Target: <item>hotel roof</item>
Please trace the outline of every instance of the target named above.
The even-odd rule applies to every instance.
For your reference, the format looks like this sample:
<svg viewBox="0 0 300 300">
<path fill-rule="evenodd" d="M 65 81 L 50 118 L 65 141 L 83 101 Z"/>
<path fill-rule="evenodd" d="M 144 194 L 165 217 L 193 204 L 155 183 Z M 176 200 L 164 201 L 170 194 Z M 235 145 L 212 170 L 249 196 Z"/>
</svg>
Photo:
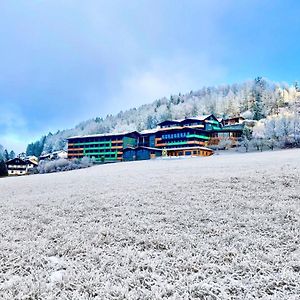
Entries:
<svg viewBox="0 0 300 300">
<path fill-rule="evenodd" d="M 109 133 L 95 134 L 88 135 L 74 136 L 67 138 L 67 140 L 71 139 L 80 138 L 99 137 L 114 136 L 122 136 L 135 133 L 135 134 L 139 134 L 138 133 L 137 131 L 126 131 L 128 132 L 116 133 L 118 132 L 113 133 Z"/>
<path fill-rule="evenodd" d="M 180 123 L 186 120 L 205 121 L 204 120 L 211 116 L 213 115 L 211 114 L 207 115 L 202 115 L 195 117 L 190 117 L 182 119 L 166 120 L 162 122 L 158 123 L 158 125 L 162 124 L 166 122 Z"/>
</svg>

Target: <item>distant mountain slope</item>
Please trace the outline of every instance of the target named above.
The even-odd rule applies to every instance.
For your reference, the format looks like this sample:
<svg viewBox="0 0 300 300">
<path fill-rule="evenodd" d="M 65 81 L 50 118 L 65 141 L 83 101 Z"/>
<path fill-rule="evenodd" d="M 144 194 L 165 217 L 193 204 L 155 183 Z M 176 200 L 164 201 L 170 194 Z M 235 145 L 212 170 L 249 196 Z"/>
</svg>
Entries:
<svg viewBox="0 0 300 300">
<path fill-rule="evenodd" d="M 157 123 L 166 119 L 174 118 L 178 119 L 188 117 L 212 113 L 220 117 L 227 117 L 241 114 L 248 118 L 252 118 L 258 120 L 264 117 L 278 112 L 280 108 L 289 106 L 296 100 L 299 93 L 297 84 L 290 86 L 285 83 L 278 83 L 258 77 L 253 80 L 229 85 L 223 85 L 215 87 L 204 87 L 197 91 L 192 91 L 186 94 L 172 95 L 168 98 L 164 97 L 153 102 L 126 111 L 122 111 L 115 115 L 109 115 L 104 118 L 99 117 L 82 122 L 74 128 L 60 131 L 54 134 L 50 133 L 46 136 L 42 137 L 40 141 L 28 145 L 27 150 L 27 155 L 38 155 L 42 152 L 50 152 L 62 149 L 66 147 L 66 138 L 71 136 L 97 133 L 118 132 L 133 130 L 142 130 L 156 127 Z"/>
</svg>

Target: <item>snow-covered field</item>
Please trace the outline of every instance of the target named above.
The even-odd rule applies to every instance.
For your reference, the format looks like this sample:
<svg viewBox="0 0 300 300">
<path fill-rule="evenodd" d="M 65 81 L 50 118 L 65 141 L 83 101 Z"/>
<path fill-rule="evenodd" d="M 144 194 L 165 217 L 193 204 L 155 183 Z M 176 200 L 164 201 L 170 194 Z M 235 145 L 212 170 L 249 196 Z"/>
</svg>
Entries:
<svg viewBox="0 0 300 300">
<path fill-rule="evenodd" d="M 300 149 L 283 151 L 243 154 L 216 155 L 211 157 L 135 162 L 106 165 L 62 173 L 0 179 L 0 299 L 236 299 L 300 299 Z"/>
</svg>

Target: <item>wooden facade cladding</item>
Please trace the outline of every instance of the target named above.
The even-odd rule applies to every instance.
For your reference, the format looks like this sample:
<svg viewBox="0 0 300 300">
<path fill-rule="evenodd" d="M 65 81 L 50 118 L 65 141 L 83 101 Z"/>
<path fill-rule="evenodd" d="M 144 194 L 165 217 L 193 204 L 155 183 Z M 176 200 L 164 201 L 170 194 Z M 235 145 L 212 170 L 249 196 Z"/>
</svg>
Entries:
<svg viewBox="0 0 300 300">
<path fill-rule="evenodd" d="M 82 151 L 85 149 L 83 148 L 68 148 L 68 151 Z"/>
<path fill-rule="evenodd" d="M 115 143 L 123 143 L 123 140 L 113 140 L 110 142 Z"/>
<path fill-rule="evenodd" d="M 173 156 L 177 157 L 178 156 L 209 156 L 213 155 L 213 151 L 210 149 L 206 148 L 202 148 L 202 149 L 198 147 L 190 147 L 192 148 L 179 149 L 181 148 L 167 150 L 167 155 L 172 157 Z"/>
<path fill-rule="evenodd" d="M 199 141 L 193 140 L 195 141 L 188 141 L 187 143 L 188 145 L 195 144 L 203 146 L 207 143 L 205 142 Z"/>
</svg>

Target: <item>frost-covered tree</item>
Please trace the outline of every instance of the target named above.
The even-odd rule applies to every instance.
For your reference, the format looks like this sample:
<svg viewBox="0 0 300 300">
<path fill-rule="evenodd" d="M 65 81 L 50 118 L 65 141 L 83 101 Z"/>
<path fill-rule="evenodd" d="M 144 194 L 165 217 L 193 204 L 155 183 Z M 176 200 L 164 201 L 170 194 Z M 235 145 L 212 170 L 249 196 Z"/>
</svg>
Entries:
<svg viewBox="0 0 300 300">
<path fill-rule="evenodd" d="M 71 160 L 63 159 L 59 159 L 51 161 L 44 160 L 39 163 L 38 168 L 37 168 L 39 173 L 43 174 L 44 173 L 51 173 L 56 172 L 67 171 L 77 169 L 86 168 L 92 166 L 93 163 L 91 159 L 87 157 L 83 157 L 82 159 L 75 159 Z"/>
<path fill-rule="evenodd" d="M 257 77 L 254 82 L 253 93 L 253 108 L 252 106 L 253 114 L 253 119 L 255 120 L 259 120 L 263 118 L 264 116 L 264 103 L 263 98 L 265 95 L 266 84 L 265 80 L 261 77 Z"/>
<path fill-rule="evenodd" d="M 232 141 L 228 138 L 225 138 L 221 139 L 218 145 L 218 148 L 221 149 L 227 150 L 228 149 L 232 146 Z"/>
<path fill-rule="evenodd" d="M 248 152 L 250 146 L 250 142 L 252 137 L 251 131 L 248 126 L 245 126 L 243 130 L 243 132 L 241 138 L 238 142 L 238 146 L 244 147 L 246 152 Z"/>
<path fill-rule="evenodd" d="M 10 159 L 9 154 L 7 149 L 5 149 L 3 153 L 4 160 L 7 161 Z"/>
<path fill-rule="evenodd" d="M 12 149 L 9 154 L 9 159 L 14 159 L 16 156 L 14 151 Z"/>
<path fill-rule="evenodd" d="M 276 121 L 276 131 L 278 138 L 282 140 L 283 141 L 285 145 L 289 142 L 289 139 L 291 136 L 293 128 L 292 125 L 293 123 L 292 118 L 293 117 L 289 114 L 286 113 L 279 116 Z"/>
<path fill-rule="evenodd" d="M 277 145 L 281 147 L 292 146 L 300 146 L 300 121 L 299 114 L 295 113 L 284 112 L 280 114 L 270 116 L 257 122 L 253 130 L 253 137 L 257 139 L 262 139 L 266 140 L 267 145 L 272 149 Z"/>
</svg>

